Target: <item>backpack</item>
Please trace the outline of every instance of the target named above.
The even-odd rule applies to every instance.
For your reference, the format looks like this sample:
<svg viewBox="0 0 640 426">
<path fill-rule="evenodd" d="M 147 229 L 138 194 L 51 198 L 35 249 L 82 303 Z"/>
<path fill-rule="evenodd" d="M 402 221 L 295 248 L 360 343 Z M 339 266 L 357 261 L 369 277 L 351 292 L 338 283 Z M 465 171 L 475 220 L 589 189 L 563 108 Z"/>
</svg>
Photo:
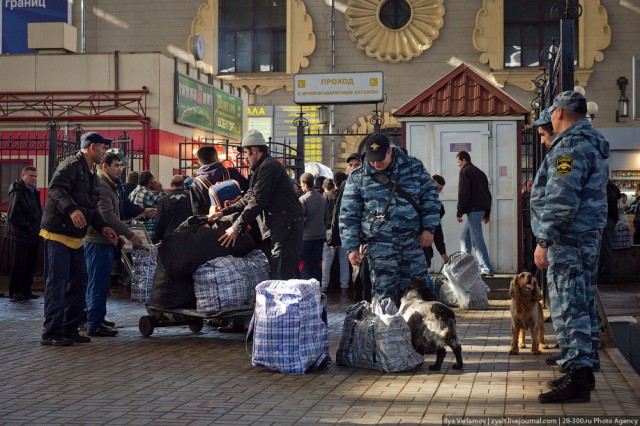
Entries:
<svg viewBox="0 0 640 426">
<path fill-rule="evenodd" d="M 216 207 L 219 210 L 237 201 L 242 197 L 242 193 L 240 185 L 237 181 L 231 178 L 228 169 L 224 168 L 223 180 L 214 184 L 213 184 L 204 176 L 200 175 L 195 178 L 197 180 L 207 189 L 210 199 L 211 208 L 209 212 L 213 212 Z"/>
</svg>

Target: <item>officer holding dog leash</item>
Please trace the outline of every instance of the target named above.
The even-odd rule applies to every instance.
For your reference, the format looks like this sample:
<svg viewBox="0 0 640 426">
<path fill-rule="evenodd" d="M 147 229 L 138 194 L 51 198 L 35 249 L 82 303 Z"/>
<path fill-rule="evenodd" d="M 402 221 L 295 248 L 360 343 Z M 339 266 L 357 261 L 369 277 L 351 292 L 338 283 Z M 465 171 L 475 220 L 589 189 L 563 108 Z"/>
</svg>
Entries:
<svg viewBox="0 0 640 426">
<path fill-rule="evenodd" d="M 360 244 L 367 244 L 367 252 L 371 269 L 372 297 L 379 298 L 389 297 L 398 304 L 404 290 L 409 287 L 414 277 L 424 277 L 427 273 L 427 264 L 422 248 L 432 245 L 435 227 L 440 223 L 440 204 L 437 189 L 423 164 L 415 158 L 407 155 L 399 148 L 391 145 L 387 135 L 375 134 L 368 137 L 366 144 L 365 163 L 351 173 L 346 183 L 340 211 L 339 227 L 342 245 L 347 252 L 352 265 L 356 266 L 361 264 Z"/>
</svg>

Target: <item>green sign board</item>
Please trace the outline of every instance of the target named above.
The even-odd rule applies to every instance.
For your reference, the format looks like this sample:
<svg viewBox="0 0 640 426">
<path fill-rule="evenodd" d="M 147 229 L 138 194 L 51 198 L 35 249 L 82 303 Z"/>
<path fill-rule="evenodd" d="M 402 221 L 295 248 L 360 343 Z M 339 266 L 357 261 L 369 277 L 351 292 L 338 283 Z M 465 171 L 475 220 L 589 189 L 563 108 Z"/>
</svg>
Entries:
<svg viewBox="0 0 640 426">
<path fill-rule="evenodd" d="M 175 122 L 194 127 L 202 128 L 210 131 L 214 131 L 214 116 L 213 112 L 214 104 L 214 90 L 213 86 L 203 83 L 184 74 L 176 73 L 176 86 Z"/>
<path fill-rule="evenodd" d="M 243 109 L 242 100 L 223 91 L 214 88 L 214 131 L 217 133 L 240 139 L 243 133 Z"/>
</svg>

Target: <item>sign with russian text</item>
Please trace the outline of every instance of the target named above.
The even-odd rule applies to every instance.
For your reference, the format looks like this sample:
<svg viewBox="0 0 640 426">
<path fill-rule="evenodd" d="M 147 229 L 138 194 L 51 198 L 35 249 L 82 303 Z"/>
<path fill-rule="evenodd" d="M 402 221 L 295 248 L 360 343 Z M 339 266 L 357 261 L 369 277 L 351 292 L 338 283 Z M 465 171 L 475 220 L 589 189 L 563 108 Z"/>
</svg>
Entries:
<svg viewBox="0 0 640 426">
<path fill-rule="evenodd" d="M 214 98 L 213 93 L 214 87 L 188 76 L 180 73 L 176 73 L 175 120 L 177 123 L 193 127 L 202 128 L 210 131 L 214 130 L 213 113 Z"/>
<path fill-rule="evenodd" d="M 223 91 L 214 88 L 214 131 L 217 133 L 239 139 L 243 136 L 243 109 L 242 100 Z"/>
<path fill-rule="evenodd" d="M 294 102 L 299 105 L 344 104 L 359 103 L 373 103 L 382 102 L 384 98 L 383 81 L 383 72 L 363 72 L 361 73 L 340 73 L 318 74 L 295 74 L 294 79 Z"/>
<path fill-rule="evenodd" d="M 0 9 L 1 34 L 1 49 L 0 53 L 5 54 L 15 54 L 34 53 L 36 52 L 28 48 L 28 23 L 55 22 L 64 22 L 71 25 L 71 12 L 72 0 L 2 0 L 2 5 Z"/>
</svg>

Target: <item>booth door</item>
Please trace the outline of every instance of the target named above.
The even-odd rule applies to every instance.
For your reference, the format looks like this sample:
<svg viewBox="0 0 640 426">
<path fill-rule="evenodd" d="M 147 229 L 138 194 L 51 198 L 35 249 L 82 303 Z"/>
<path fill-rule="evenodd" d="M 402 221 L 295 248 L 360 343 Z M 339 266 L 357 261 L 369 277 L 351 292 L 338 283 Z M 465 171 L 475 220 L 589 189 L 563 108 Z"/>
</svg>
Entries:
<svg viewBox="0 0 640 426">
<path fill-rule="evenodd" d="M 446 184 L 440 196 L 446 212 L 442 222 L 447 250 L 449 254 L 460 250 L 460 237 L 463 224 L 456 221 L 456 211 L 458 196 L 458 189 L 459 171 L 456 161 L 456 154 L 461 151 L 466 151 L 470 154 L 472 162 L 484 172 L 489 179 L 489 190 L 494 193 L 492 186 L 493 166 L 490 160 L 489 122 L 480 122 L 482 123 L 437 124 L 433 126 L 435 151 L 434 160 L 434 169 L 429 171 L 433 174 L 439 174 L 444 177 Z M 490 235 L 491 230 L 495 225 L 492 221 L 487 225 L 483 225 L 483 231 L 485 239 L 491 258 L 494 259 Z M 435 254 L 433 267 L 438 270 L 441 264 L 440 256 Z M 466 215 L 462 218 L 466 221 Z"/>
</svg>

